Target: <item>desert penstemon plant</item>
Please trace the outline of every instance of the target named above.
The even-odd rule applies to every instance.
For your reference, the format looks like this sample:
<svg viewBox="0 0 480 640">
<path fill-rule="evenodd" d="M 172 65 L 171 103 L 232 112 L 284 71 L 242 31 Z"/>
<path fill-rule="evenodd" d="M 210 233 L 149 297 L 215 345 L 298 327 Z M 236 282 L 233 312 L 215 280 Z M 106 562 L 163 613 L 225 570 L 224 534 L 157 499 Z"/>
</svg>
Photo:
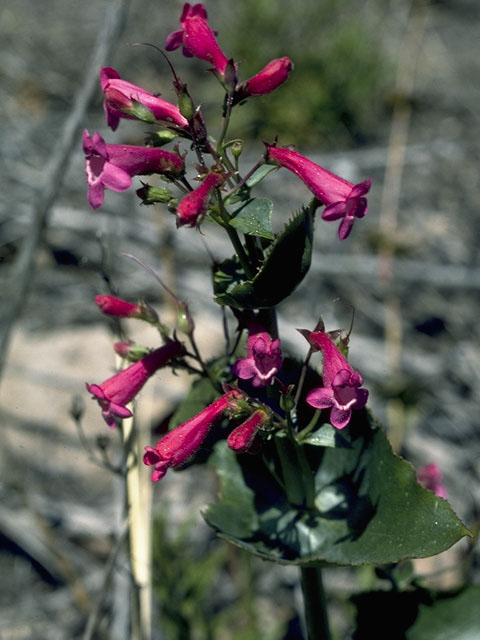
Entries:
<svg viewBox="0 0 480 640">
<path fill-rule="evenodd" d="M 283 352 L 277 330 L 276 306 L 294 291 L 308 272 L 311 263 L 315 218 L 338 223 L 339 241 L 349 238 L 356 220 L 365 217 L 370 179 L 354 185 L 276 140 L 262 146 L 257 162 L 245 173 L 238 168 L 244 141 L 228 139 L 229 123 L 236 105 L 272 92 L 287 81 L 293 63 L 286 57 L 271 61 L 251 79 L 238 80 L 238 65 L 224 54 L 208 22 L 205 6 L 185 4 L 180 19 L 181 29 L 166 37 L 167 52 L 182 47 L 185 55 L 205 61 L 225 92 L 219 136 L 214 140 L 201 113 L 169 60 L 178 106 L 122 78 L 112 67 L 99 72 L 108 126 L 115 130 L 123 117 L 155 125 L 144 146 L 106 144 L 98 133 L 83 135 L 89 204 L 96 210 L 103 202 L 105 189 L 121 191 L 131 188 L 133 176 L 160 175 L 168 187 L 143 182 L 136 193 L 144 204 L 162 203 L 175 217 L 177 226 L 200 228 L 207 236 L 209 224 L 218 224 L 229 237 L 235 254 L 213 267 L 213 291 L 217 305 L 230 310 L 246 340 L 212 361 L 204 361 L 194 339 L 195 323 L 186 305 L 167 289 L 179 311 L 179 324 L 169 330 L 146 303 L 137 304 L 102 294 L 95 301 L 106 315 L 134 318 L 157 326 L 163 344 L 152 351 L 123 341 L 114 348 L 130 364 L 102 384 L 87 384 L 109 427 L 119 426 L 132 415 L 132 400 L 160 367 L 184 368 L 195 376 L 191 392 L 171 422 L 171 430 L 153 446 L 145 442 L 144 464 L 153 468 L 152 481 L 160 481 L 169 469 L 194 461 L 199 448 L 218 473 L 222 490 L 220 499 L 203 511 L 204 520 L 224 538 L 262 559 L 300 567 L 309 638 L 330 638 L 320 571 L 322 567 L 365 564 L 390 566 L 403 560 L 437 554 L 469 533 L 448 504 L 437 468 L 431 465 L 416 476 L 413 467 L 393 453 L 385 435 L 367 407 L 369 393 L 360 372 L 353 369 L 348 360 L 348 337 L 338 331 L 327 331 L 321 320 L 299 330 L 305 339 L 305 352 L 294 357 Z M 272 231 L 272 201 L 254 196 L 254 187 L 276 169 L 292 171 L 312 192 L 312 200 L 295 212 L 280 233 Z M 182 142 L 191 154 L 179 151 Z M 159 148 L 174 143 L 171 151 Z"/>
</svg>

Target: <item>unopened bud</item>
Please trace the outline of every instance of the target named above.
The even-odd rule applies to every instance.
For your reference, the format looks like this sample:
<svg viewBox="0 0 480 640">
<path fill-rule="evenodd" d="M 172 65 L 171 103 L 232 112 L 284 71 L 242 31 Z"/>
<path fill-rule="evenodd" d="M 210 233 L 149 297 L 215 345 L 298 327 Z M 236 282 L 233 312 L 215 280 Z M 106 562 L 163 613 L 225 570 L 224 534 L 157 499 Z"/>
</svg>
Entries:
<svg viewBox="0 0 480 640">
<path fill-rule="evenodd" d="M 135 362 L 139 360 L 150 352 L 149 349 L 141 345 L 135 344 L 128 342 L 116 342 L 113 346 L 115 352 L 121 357 L 131 362 Z"/>
<path fill-rule="evenodd" d="M 240 140 L 234 141 L 231 146 L 231 150 L 232 154 L 235 158 L 239 158 L 243 150 L 243 141 Z"/>
<path fill-rule="evenodd" d="M 162 187 L 155 187 L 145 183 L 141 183 L 143 184 L 142 188 L 141 188 L 136 191 L 136 195 L 142 200 L 142 204 L 147 205 L 151 205 L 157 203 L 169 203 L 173 197 L 169 189 Z"/>
<path fill-rule="evenodd" d="M 223 79 L 224 84 L 228 91 L 233 91 L 237 85 L 238 79 L 237 70 L 237 66 L 231 58 L 226 64 Z"/>
<path fill-rule="evenodd" d="M 295 401 L 293 397 L 292 396 L 292 389 L 289 388 L 288 393 L 284 394 L 281 395 L 280 400 L 280 405 L 283 410 L 287 413 L 290 413 L 295 407 Z"/>
<path fill-rule="evenodd" d="M 145 141 L 148 146 L 160 147 L 173 141 L 173 140 L 179 136 L 174 132 L 167 129 L 159 131 L 150 134 L 146 136 Z"/>
<path fill-rule="evenodd" d="M 146 321 L 152 324 L 158 324 L 159 320 L 159 317 L 156 311 L 149 304 L 142 300 L 139 305 L 142 313 L 141 318 Z"/>
<path fill-rule="evenodd" d="M 258 430 L 269 422 L 269 417 L 267 412 L 262 409 L 258 409 L 246 420 L 230 434 L 227 441 L 229 448 L 238 453 L 243 453 L 249 451 L 254 444 Z"/>
<path fill-rule="evenodd" d="M 187 335 L 191 335 L 195 327 L 194 321 L 190 313 L 188 308 L 188 304 L 185 302 L 180 304 L 177 317 L 177 323 L 178 329 Z"/>
<path fill-rule="evenodd" d="M 195 114 L 195 108 L 192 100 L 185 86 L 184 86 L 178 95 L 178 105 L 181 115 L 186 118 L 189 122 L 192 120 Z"/>
</svg>

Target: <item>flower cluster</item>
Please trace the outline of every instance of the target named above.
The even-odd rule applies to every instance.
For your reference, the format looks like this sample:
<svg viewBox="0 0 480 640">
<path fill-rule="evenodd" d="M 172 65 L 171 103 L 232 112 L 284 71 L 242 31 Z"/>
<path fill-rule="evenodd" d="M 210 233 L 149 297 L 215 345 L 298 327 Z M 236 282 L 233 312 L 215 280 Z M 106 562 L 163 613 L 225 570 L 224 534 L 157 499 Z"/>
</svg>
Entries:
<svg viewBox="0 0 480 640">
<path fill-rule="evenodd" d="M 259 72 L 247 79 L 238 79 L 240 66 L 223 51 L 202 4 L 185 4 L 180 17 L 180 28 L 169 35 L 164 46 L 168 52 L 181 48 L 185 55 L 206 62 L 226 92 L 220 136 L 216 141 L 208 132 L 201 112 L 172 66 L 177 105 L 122 78 L 116 70 L 106 66 L 99 71 L 107 125 L 115 131 L 122 119 L 138 120 L 156 129 L 148 133 L 145 146 L 107 144 L 99 133 L 84 131 L 83 138 L 89 205 L 95 210 L 103 204 L 105 188 L 120 192 L 129 189 L 135 176 L 160 175 L 162 186 L 144 183 L 136 192 L 143 204 L 163 204 L 175 216 L 178 227 L 198 227 L 204 220 L 213 221 L 226 231 L 237 255 L 226 266 L 214 264 L 214 279 L 237 317 L 240 331 L 248 329 L 245 351 L 239 351 L 239 341 L 218 379 L 200 355 L 193 337 L 195 326 L 186 306 L 170 291 L 180 312 L 175 331 L 161 324 L 155 311 L 144 302 L 134 303 L 109 295 L 99 295 L 94 300 L 104 315 L 145 321 L 156 327 L 166 344 L 152 351 L 123 338 L 114 345 L 115 352 L 131 364 L 100 384 L 87 384 L 87 389 L 98 402 L 109 428 L 132 415 L 130 404 L 153 374 L 166 365 L 207 376 L 219 395 L 215 401 L 160 439 L 154 447 L 147 446 L 143 462 L 153 468 L 152 480 L 160 480 L 169 468 L 181 466 L 202 446 L 209 431 L 226 415 L 231 427 L 226 444 L 237 453 L 255 452 L 272 431 L 281 430 L 286 433 L 299 402 L 330 412 L 318 415 L 318 422 L 329 420 L 336 429 L 346 429 L 354 411 L 363 409 L 369 396 L 359 372 L 354 371 L 329 334 L 322 331 L 304 332 L 312 351 L 321 351 L 323 357 L 322 386 L 302 389 L 304 373 L 292 385 L 286 365 L 292 366 L 290 358 L 283 356 L 274 318 L 273 304 L 269 304 L 270 291 L 286 286 L 288 295 L 304 276 L 312 240 L 307 229 L 317 207 L 325 207 L 321 217 L 327 221 L 340 220 L 338 234 L 341 241 L 350 235 L 354 221 L 366 215 L 370 179 L 354 185 L 289 148 L 267 143 L 255 167 L 241 176 L 238 160 L 244 141 L 228 139 L 227 132 L 231 115 L 238 104 L 270 93 L 285 84 L 294 66 L 287 56 L 269 61 Z M 286 169 L 302 180 L 314 196 L 304 220 L 305 243 L 293 227 L 276 236 L 263 212 L 258 212 L 251 190 L 271 169 L 263 164 Z M 191 341 L 191 350 L 178 340 L 177 331 Z M 182 142 L 196 155 L 192 161 L 180 147 Z M 297 257 L 300 253 L 299 275 L 292 275 Z M 196 173 L 192 179 L 188 174 L 193 167 Z M 171 150 L 162 148 L 173 142 Z"/>
</svg>

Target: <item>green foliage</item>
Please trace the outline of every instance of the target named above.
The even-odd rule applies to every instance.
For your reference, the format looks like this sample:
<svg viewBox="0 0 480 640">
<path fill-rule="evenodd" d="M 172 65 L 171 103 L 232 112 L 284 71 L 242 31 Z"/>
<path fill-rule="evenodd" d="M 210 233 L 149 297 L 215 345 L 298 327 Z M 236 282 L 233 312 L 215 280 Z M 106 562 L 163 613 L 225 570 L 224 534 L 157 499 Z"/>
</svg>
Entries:
<svg viewBox="0 0 480 640">
<path fill-rule="evenodd" d="M 273 307 L 290 295 L 303 279 L 310 268 L 313 242 L 313 215 L 310 208 L 304 208 L 293 217 L 276 237 L 270 247 L 265 261 L 252 281 L 247 281 L 237 259 L 226 260 L 217 267 L 213 277 L 214 291 L 217 303 L 240 309 L 260 309 Z M 284 256 L 289 256 L 287 261 Z"/>
<path fill-rule="evenodd" d="M 431 556 L 445 550 L 469 532 L 456 516 L 447 502 L 417 484 L 414 469 L 406 462 L 394 454 L 383 431 L 374 424 L 367 411 L 359 411 L 346 430 L 342 431 L 338 447 L 305 446 L 315 487 L 314 507 L 310 509 L 288 500 L 278 479 L 281 475 L 272 442 L 265 445 L 263 455 L 272 474 L 264 468 L 251 467 L 248 456 L 235 456 L 223 442 L 217 443 L 215 455 L 209 460 L 219 471 L 222 483 L 222 500 L 208 507 L 204 515 L 208 523 L 227 539 L 261 557 L 278 562 L 307 565 L 312 564 L 331 565 L 386 564 L 409 558 Z M 305 473 L 297 466 L 297 476 Z"/>
<path fill-rule="evenodd" d="M 272 227 L 272 221 L 273 203 L 270 199 L 264 198 L 252 198 L 242 205 L 234 212 L 234 216 L 230 222 L 231 225 L 239 231 L 245 234 L 265 238 L 270 240 L 274 238 Z"/>
<path fill-rule="evenodd" d="M 387 591 L 363 593 L 351 598 L 357 609 L 357 628 L 353 639 L 360 640 L 367 638 L 387 637 L 392 640 L 477 640 L 480 636 L 480 618 L 479 614 L 480 586 L 470 586 L 460 591 L 452 592 L 440 592 L 428 591 L 421 588 L 405 592 Z"/>
<path fill-rule="evenodd" d="M 300 146 L 335 147 L 351 145 L 372 136 L 372 130 L 377 124 L 391 70 L 362 14 L 362 6 L 354 0 L 303 0 L 295 4 L 284 0 L 246 0 L 231 7 L 233 14 L 221 32 L 221 41 L 229 44 L 229 50 L 235 51 L 235 59 L 241 61 L 240 74 L 242 79 L 254 75 L 271 59 L 288 55 L 295 64 L 287 83 L 268 96 L 249 100 L 246 106 L 236 108 L 231 131 L 231 135 L 258 139 L 271 140 L 278 134 L 281 144 L 295 143 Z"/>
</svg>

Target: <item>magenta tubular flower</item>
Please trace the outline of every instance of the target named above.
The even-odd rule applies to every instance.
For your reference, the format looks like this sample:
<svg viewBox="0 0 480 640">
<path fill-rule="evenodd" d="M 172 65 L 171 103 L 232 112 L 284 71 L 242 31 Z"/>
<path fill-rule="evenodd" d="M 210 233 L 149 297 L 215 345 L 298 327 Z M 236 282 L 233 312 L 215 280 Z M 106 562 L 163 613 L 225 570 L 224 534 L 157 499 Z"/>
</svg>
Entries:
<svg viewBox="0 0 480 640">
<path fill-rule="evenodd" d="M 203 4 L 196 4 L 192 6 L 185 2 L 180 20 L 182 29 L 171 33 L 166 40 L 165 47 L 167 51 L 171 51 L 183 45 L 183 54 L 190 57 L 193 56 L 206 61 L 212 64 L 217 72 L 223 77 L 228 60 L 220 48 L 213 32 L 210 28 L 207 21 L 207 13 Z"/>
<path fill-rule="evenodd" d="M 267 385 L 277 373 L 283 363 L 279 339 L 273 340 L 269 334 L 264 331 L 260 331 L 249 336 L 247 343 L 247 357 L 236 361 L 232 368 L 233 373 L 239 378 L 245 380 L 251 380 L 251 384 L 255 387 L 263 387 Z"/>
<path fill-rule="evenodd" d="M 417 481 L 423 487 L 432 491 L 439 497 L 446 499 L 447 497 L 447 492 L 442 480 L 442 473 L 439 467 L 435 463 L 431 463 L 420 468 L 417 473 Z"/>
<path fill-rule="evenodd" d="M 99 385 L 86 383 L 86 388 L 98 402 L 102 410 L 102 415 L 107 424 L 111 428 L 115 427 L 115 418 L 125 419 L 133 414 L 126 406 L 138 393 L 147 381 L 155 372 L 181 353 L 183 348 L 179 342 L 171 341 L 157 349 L 121 371 Z"/>
<path fill-rule="evenodd" d="M 341 241 L 346 239 L 350 234 L 355 218 L 363 218 L 367 212 L 367 201 L 364 195 L 369 191 L 371 184 L 370 178 L 355 185 L 337 176 L 298 153 L 292 150 L 273 146 L 267 144 L 267 160 L 296 174 L 326 207 L 322 214 L 322 218 L 328 222 L 342 219 L 337 233 Z"/>
<path fill-rule="evenodd" d="M 178 175 L 182 174 L 184 170 L 184 161 L 179 155 L 161 149 L 138 146 L 106 144 L 98 132 L 91 137 L 86 129 L 83 135 L 83 148 L 85 155 L 85 168 L 88 187 L 88 202 L 93 209 L 97 209 L 102 205 L 104 197 L 104 189 L 108 188 L 115 191 L 125 191 L 132 185 L 132 176 L 156 173 Z"/>
<path fill-rule="evenodd" d="M 228 447 L 237 453 L 243 453 L 249 451 L 254 446 L 257 433 L 260 427 L 270 420 L 268 415 L 263 409 L 258 409 L 245 421 L 231 432 L 227 440 Z"/>
<path fill-rule="evenodd" d="M 188 121 L 182 116 L 178 107 L 131 83 L 122 79 L 116 70 L 110 67 L 105 67 L 100 70 L 100 84 L 105 97 L 104 108 L 108 126 L 114 131 L 118 126 L 120 118 L 137 119 L 135 102 L 146 108 L 152 115 L 154 120 L 176 125 L 183 128 L 188 127 Z"/>
<path fill-rule="evenodd" d="M 146 466 L 154 466 L 151 479 L 156 482 L 163 478 L 169 467 L 176 467 L 187 461 L 200 447 L 211 428 L 215 423 L 229 407 L 233 400 L 242 397 L 241 393 L 235 390 L 231 390 L 219 398 L 195 416 L 171 431 L 160 440 L 154 447 L 146 446 L 143 460 Z"/>
<path fill-rule="evenodd" d="M 188 226 L 193 227 L 200 223 L 206 212 L 207 207 L 211 191 L 222 184 L 224 180 L 224 176 L 213 172 L 206 175 L 202 183 L 193 191 L 182 198 L 177 207 L 176 213 L 178 226 Z"/>
<path fill-rule="evenodd" d="M 95 298 L 95 302 L 104 314 L 117 317 L 138 317 L 142 316 L 142 310 L 140 306 L 110 295 L 97 295 Z"/>
<path fill-rule="evenodd" d="M 359 372 L 353 370 L 348 362 L 331 339 L 326 333 L 319 331 L 309 334 L 308 341 L 315 350 L 321 350 L 323 355 L 323 387 L 314 389 L 307 394 L 306 401 L 312 406 L 318 409 L 324 409 L 331 408 L 330 421 L 335 428 L 342 429 L 347 426 L 351 418 L 352 409 L 358 410 L 364 408 L 368 398 L 368 390 L 360 388 L 363 383 L 363 379 Z"/>
<path fill-rule="evenodd" d="M 269 62 L 261 71 L 241 85 L 241 89 L 242 97 L 253 96 L 258 96 L 267 94 L 273 91 L 285 82 L 292 67 L 292 61 L 287 57 L 276 59 Z"/>
</svg>

